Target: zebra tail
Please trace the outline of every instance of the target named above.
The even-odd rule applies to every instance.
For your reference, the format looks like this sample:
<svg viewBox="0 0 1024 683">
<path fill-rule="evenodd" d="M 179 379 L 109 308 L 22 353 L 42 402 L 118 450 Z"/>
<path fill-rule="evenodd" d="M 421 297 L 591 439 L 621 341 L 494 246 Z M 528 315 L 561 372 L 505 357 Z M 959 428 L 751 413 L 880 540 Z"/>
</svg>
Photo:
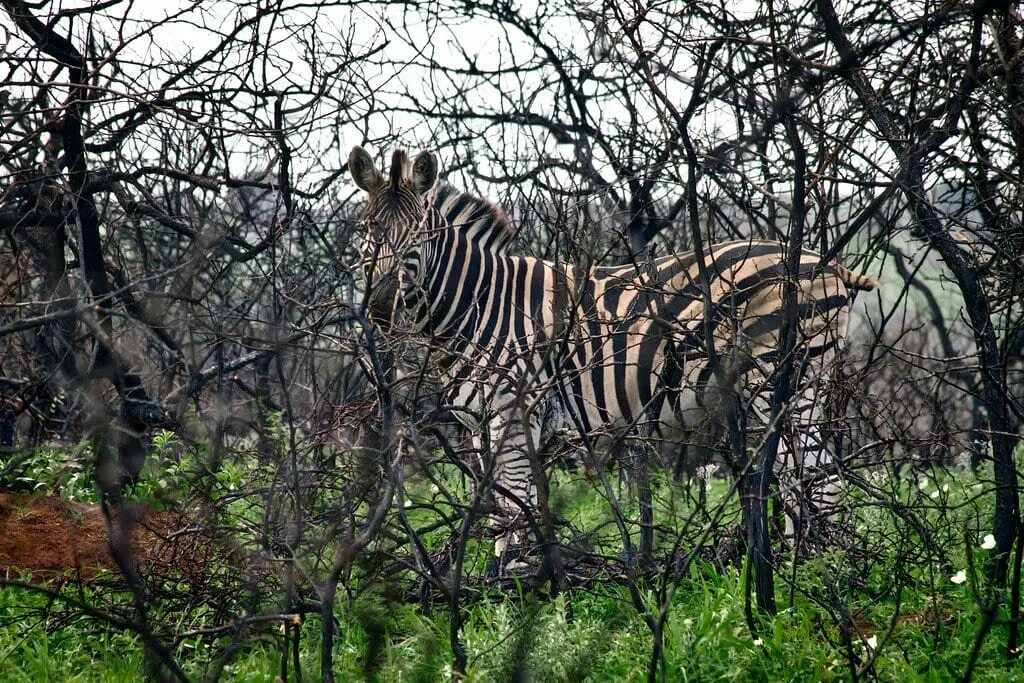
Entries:
<svg viewBox="0 0 1024 683">
<path fill-rule="evenodd" d="M 854 290 L 869 291 L 873 290 L 879 286 L 879 279 L 870 275 L 856 273 L 839 263 L 835 263 L 834 267 L 840 278 L 849 288 Z"/>
</svg>

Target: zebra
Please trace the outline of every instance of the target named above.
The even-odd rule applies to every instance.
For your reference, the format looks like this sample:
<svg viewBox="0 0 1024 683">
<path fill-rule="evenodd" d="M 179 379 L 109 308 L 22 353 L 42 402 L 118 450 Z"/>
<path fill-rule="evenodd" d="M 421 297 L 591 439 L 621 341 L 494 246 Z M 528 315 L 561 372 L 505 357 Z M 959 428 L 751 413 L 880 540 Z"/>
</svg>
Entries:
<svg viewBox="0 0 1024 683">
<path fill-rule="evenodd" d="M 801 463 L 793 462 L 793 446 L 780 459 L 813 489 L 818 506 L 831 504 L 840 487 L 826 440 L 820 435 L 817 392 L 848 329 L 850 291 L 875 289 L 877 279 L 856 273 L 807 249 L 799 254 L 797 272 L 789 279 L 786 246 L 780 242 L 753 239 L 715 244 L 703 252 L 703 269 L 697 252 L 678 253 L 632 265 L 584 268 L 509 253 L 516 230 L 501 206 L 438 181 L 438 163 L 432 152 L 420 152 L 413 160 L 402 150 L 394 151 L 387 177 L 359 145 L 349 153 L 349 171 L 364 193 L 362 260 L 371 314 L 388 322 L 401 314 L 410 331 L 443 346 L 455 413 L 481 450 L 490 454 L 489 472 L 506 530 L 494 545 L 499 557 L 530 539 L 522 519 L 537 503 L 538 456 L 548 395 L 556 397 L 563 417 L 593 453 L 627 434 L 654 436 L 676 442 L 719 439 L 725 427 L 720 415 L 723 396 L 736 387 L 746 396 L 762 395 L 774 372 L 782 319 L 784 282 L 794 280 L 797 299 L 799 379 L 789 413 L 800 421 L 804 443 Z M 795 518 L 808 499 L 791 494 L 786 504 L 788 528 Z M 709 340 L 721 362 L 717 373 L 707 350 Z M 748 401 L 753 410 L 765 410 L 763 401 Z"/>
</svg>

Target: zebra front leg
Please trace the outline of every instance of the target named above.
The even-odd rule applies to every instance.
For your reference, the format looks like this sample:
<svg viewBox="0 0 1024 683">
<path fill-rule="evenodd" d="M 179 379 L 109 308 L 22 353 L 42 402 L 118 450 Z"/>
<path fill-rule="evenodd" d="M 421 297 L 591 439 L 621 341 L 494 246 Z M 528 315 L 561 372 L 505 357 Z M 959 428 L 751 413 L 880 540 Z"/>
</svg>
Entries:
<svg viewBox="0 0 1024 683">
<path fill-rule="evenodd" d="M 536 516 L 538 497 L 533 473 L 535 469 L 543 471 L 537 464 L 540 430 L 539 420 L 531 417 L 524 420 L 513 413 L 493 418 L 487 426 L 491 449 L 494 456 L 494 499 L 498 510 L 501 529 L 495 543 L 495 566 L 489 569 L 489 575 L 497 575 L 504 571 L 522 568 L 528 564 L 520 559 L 538 540 L 535 532 L 538 528 Z"/>
</svg>

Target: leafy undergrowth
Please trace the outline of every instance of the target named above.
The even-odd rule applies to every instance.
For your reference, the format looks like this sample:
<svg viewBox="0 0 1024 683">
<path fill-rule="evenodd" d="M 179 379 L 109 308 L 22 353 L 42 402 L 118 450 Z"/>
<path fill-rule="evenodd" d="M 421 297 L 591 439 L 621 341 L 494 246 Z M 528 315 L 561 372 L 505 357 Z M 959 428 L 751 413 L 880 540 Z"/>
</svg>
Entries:
<svg viewBox="0 0 1024 683">
<path fill-rule="evenodd" d="M 859 666 L 863 676 L 885 680 L 943 681 L 958 678 L 964 671 L 980 625 L 979 611 L 971 600 L 969 586 L 952 584 L 938 597 L 904 589 L 900 609 L 882 603 L 855 619 L 856 636 L 844 647 L 839 628 L 823 621 L 821 611 L 800 598 L 763 625 L 756 640 L 746 626 L 743 611 L 743 577 L 737 572 L 722 574 L 704 565 L 676 590 L 666 628 L 666 679 L 679 681 L 848 680 Z M 468 607 L 461 639 L 468 657 L 466 680 L 581 680 L 598 681 L 645 680 L 651 654 L 649 633 L 624 587 L 604 586 L 544 601 L 527 596 L 491 596 Z M 7 681 L 133 681 L 147 677 L 138 637 L 104 627 L 84 617 L 66 618 L 67 612 L 54 612 L 46 597 L 28 588 L 0 589 L 0 670 Z M 436 609 L 427 617 L 418 605 L 386 603 L 378 597 L 364 597 L 340 604 L 335 613 L 340 630 L 334 653 L 337 680 L 437 680 L 452 676 L 448 612 Z M 224 668 L 224 680 L 274 681 L 280 673 L 282 638 L 277 631 L 254 634 Z M 1005 629 L 997 626 L 983 646 L 974 680 L 1024 680 L 1024 670 L 1007 664 L 999 642 L 1005 642 Z M 173 653 L 188 674 L 200 680 L 228 640 L 201 643 L 185 639 Z M 300 662 L 306 680 L 318 680 L 320 621 L 308 617 L 301 627 Z M 645 596 L 654 605 L 652 591 Z"/>
<path fill-rule="evenodd" d="M 698 553 L 687 575 L 672 584 L 665 628 L 664 681 L 952 680 L 964 676 L 984 623 L 981 572 L 990 554 L 991 476 L 936 470 L 905 472 L 879 467 L 846 493 L 846 545 L 794 564 L 785 554 L 777 558 L 777 617 L 760 620 L 752 634 L 745 612 L 745 570 L 710 551 Z M 591 581 L 550 600 L 524 590 L 503 593 L 478 588 L 464 592 L 460 639 L 467 661 L 465 680 L 646 681 L 652 654 L 650 628 L 634 605 L 637 597 L 656 615 L 661 598 L 659 578 L 639 584 L 636 595 L 612 581 Z M 141 638 L 100 616 L 132 617 L 130 594 L 112 576 L 87 584 L 0 587 L 0 678 L 5 681 L 134 681 L 149 678 Z M 358 571 L 337 596 L 334 658 L 336 680 L 431 681 L 452 678 L 451 614 L 442 598 L 425 608 L 416 598 L 412 573 L 371 574 Z M 280 592 L 269 591 L 250 605 L 242 590 L 217 608 L 193 588 L 172 586 L 152 596 L 149 618 L 188 677 L 201 681 L 224 666 L 219 680 L 278 681 L 286 642 L 280 621 L 267 621 L 242 631 L 200 636 L 200 632 L 248 613 L 280 610 Z M 703 508 L 695 507 L 695 496 L 664 478 L 655 481 L 655 508 L 658 546 L 689 548 L 709 521 L 723 527 L 737 520 L 735 495 L 726 481 L 712 480 Z M 613 558 L 620 540 L 605 495 L 581 474 L 559 473 L 553 478 L 552 508 L 562 522 L 562 538 Z M 409 478 L 401 511 L 430 549 L 441 547 L 449 536 L 437 520 L 446 513 L 438 484 L 465 500 L 459 477 L 441 468 L 430 483 Z M 240 460 L 224 463 L 204 495 L 226 499 L 224 519 L 234 520 L 233 530 L 260 529 L 267 517 L 257 498 L 236 493 L 259 478 L 261 471 Z M 180 506 L 197 489 L 191 472 L 202 472 L 202 453 L 188 452 L 137 487 L 135 495 L 157 506 Z M 975 658 L 974 680 L 1024 680 L 1024 666 L 1006 657 L 1009 612 L 1000 606 Z M 71 458 L 43 459 L 49 479 L 25 469 L 25 487 L 87 500 L 92 494 Z M 318 680 L 321 620 L 310 613 L 298 628 L 299 665 L 304 680 Z M 490 548 L 487 540 L 475 535 L 464 566 L 468 582 L 483 571 Z M 636 507 L 619 487 L 627 520 L 636 520 Z M 323 565 L 309 559 L 309 576 L 322 576 Z M 179 448 L 167 437 L 154 450 Z M 288 677 L 295 681 L 294 661 L 288 656 Z"/>
</svg>

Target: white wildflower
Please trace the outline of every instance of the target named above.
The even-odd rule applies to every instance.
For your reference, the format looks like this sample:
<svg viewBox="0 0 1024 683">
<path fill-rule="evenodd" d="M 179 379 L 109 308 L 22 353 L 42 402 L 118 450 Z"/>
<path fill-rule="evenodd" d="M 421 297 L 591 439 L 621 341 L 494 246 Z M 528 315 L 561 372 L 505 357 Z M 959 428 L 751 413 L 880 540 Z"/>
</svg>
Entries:
<svg viewBox="0 0 1024 683">
<path fill-rule="evenodd" d="M 950 489 L 949 485 L 948 484 L 944 484 L 941 489 L 943 493 L 948 493 Z"/>
<path fill-rule="evenodd" d="M 957 573 L 950 577 L 951 582 L 958 585 L 963 583 L 967 581 L 967 576 L 964 570 L 959 570 Z"/>
<path fill-rule="evenodd" d="M 940 490 L 936 490 L 929 494 L 930 498 L 934 499 L 938 499 L 940 494 Z"/>
<path fill-rule="evenodd" d="M 755 646 L 759 646 L 763 645 L 763 641 L 761 638 L 758 638 L 754 639 L 753 643 Z"/>
<path fill-rule="evenodd" d="M 873 650 L 877 648 L 877 638 L 874 634 L 865 640 L 865 643 L 868 649 Z"/>
<path fill-rule="evenodd" d="M 984 536 L 984 537 L 980 547 L 984 550 L 990 550 L 996 547 L 996 541 L 993 534 L 988 534 Z"/>
<path fill-rule="evenodd" d="M 929 485 L 929 481 L 925 478 L 923 478 L 918 481 L 918 488 L 923 491 L 927 489 Z"/>
</svg>

